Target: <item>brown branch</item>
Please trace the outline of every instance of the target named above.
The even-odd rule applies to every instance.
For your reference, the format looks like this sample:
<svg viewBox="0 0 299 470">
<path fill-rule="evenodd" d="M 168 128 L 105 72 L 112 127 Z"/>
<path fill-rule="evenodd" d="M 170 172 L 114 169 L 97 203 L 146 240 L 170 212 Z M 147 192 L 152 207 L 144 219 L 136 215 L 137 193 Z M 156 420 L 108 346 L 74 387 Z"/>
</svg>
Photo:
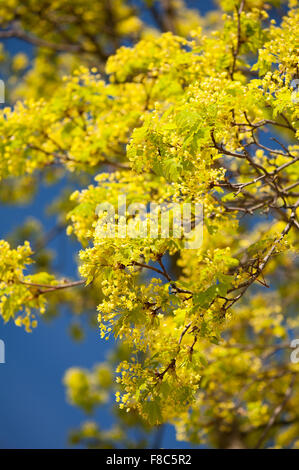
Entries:
<svg viewBox="0 0 299 470">
<path fill-rule="evenodd" d="M 86 281 L 85 280 L 81 280 L 72 282 L 67 282 L 63 284 L 57 285 L 51 285 L 35 283 L 19 280 L 20 284 L 30 287 L 39 288 L 37 289 L 42 289 L 44 290 L 40 290 L 39 294 L 41 294 L 58 290 L 84 285 Z"/>
<path fill-rule="evenodd" d="M 295 223 L 296 210 L 299 205 L 299 199 L 294 206 L 290 217 L 288 222 L 281 234 L 275 241 L 272 245 L 270 249 L 262 261 L 258 266 L 254 275 L 248 280 L 238 286 L 233 288 L 228 291 L 228 293 L 243 288 L 245 289 L 237 296 L 231 302 L 226 308 L 226 309 L 230 308 L 233 304 L 243 296 L 247 290 L 257 279 L 261 274 L 268 263 L 275 250 L 277 246 L 283 239 L 287 234 Z"/>
<path fill-rule="evenodd" d="M 275 423 L 277 419 L 285 407 L 287 403 L 291 397 L 293 391 L 293 387 L 295 382 L 295 376 L 293 376 L 290 384 L 286 392 L 283 400 L 274 410 L 266 426 L 255 447 L 256 449 L 260 448 L 267 436 L 269 432 Z"/>
<path fill-rule="evenodd" d="M 233 57 L 232 69 L 230 73 L 230 76 L 232 80 L 234 80 L 234 76 L 236 65 L 237 58 L 239 53 L 241 44 L 242 44 L 241 35 L 241 16 L 244 6 L 244 0 L 241 0 L 241 2 L 239 8 L 237 8 L 237 44 L 235 49 L 233 45 L 232 47 Z"/>
<path fill-rule="evenodd" d="M 43 39 L 33 35 L 25 31 L 20 29 L 16 26 L 14 26 L 8 30 L 0 31 L 0 39 L 18 38 L 38 47 L 42 47 L 54 50 L 58 52 L 72 52 L 70 53 L 88 52 L 79 44 L 72 44 L 54 43 Z"/>
<path fill-rule="evenodd" d="M 174 359 L 173 358 L 166 368 L 162 372 L 157 374 L 157 376 L 158 380 L 162 380 L 165 374 L 170 370 L 174 370 L 175 368 L 176 360 Z"/>
</svg>

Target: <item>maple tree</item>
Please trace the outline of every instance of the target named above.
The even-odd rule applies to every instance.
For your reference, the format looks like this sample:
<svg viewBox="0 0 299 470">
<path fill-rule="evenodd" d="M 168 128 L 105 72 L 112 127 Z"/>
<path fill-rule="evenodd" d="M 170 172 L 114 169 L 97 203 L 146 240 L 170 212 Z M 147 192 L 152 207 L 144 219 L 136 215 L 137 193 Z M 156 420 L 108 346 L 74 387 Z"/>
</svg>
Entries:
<svg viewBox="0 0 299 470">
<path fill-rule="evenodd" d="M 83 245 L 78 257 L 79 280 L 67 280 L 54 271 L 39 225 L 31 221 L 11 237 L 11 242 L 0 241 L 1 316 L 28 331 L 37 326 L 37 314 L 56 315 L 61 305 L 68 304 L 77 316 L 87 314 L 93 324 L 96 317 L 103 338 L 116 337 L 115 352 L 107 362 L 89 371 L 73 368 L 64 376 L 69 401 L 88 413 L 108 402 L 111 392 L 115 393 L 118 424 L 107 432 L 90 420 L 72 436 L 74 443 L 82 442 L 91 447 L 145 446 L 148 433 L 167 422 L 175 425 L 178 439 L 215 447 L 299 447 L 299 364 L 290 360 L 290 342 L 298 333 L 297 247 L 299 192 L 298 99 L 294 85 L 298 80 L 298 1 L 291 0 L 282 19 L 278 18 L 277 3 L 260 0 L 222 0 L 214 16 L 200 17 L 178 1 L 143 2 L 143 7 L 153 15 L 157 28 L 151 28 L 139 18 L 140 11 L 123 1 L 91 2 L 87 10 L 81 1 L 23 2 L 11 0 L 0 6 L 1 38 L 17 37 L 34 44 L 38 51 L 32 67 L 19 77 L 16 72 L 10 94 L 13 105 L 3 109 L 0 116 L 0 176 L 3 183 L 1 199 L 19 201 L 32 195 L 41 178 L 51 183 L 65 178 L 82 189 L 64 192 L 50 208 L 59 215 L 59 225 Z M 105 237 L 97 231 L 97 206 L 106 201 L 116 206 L 119 196 L 125 193 L 128 204 L 201 203 L 204 210 L 203 239 L 200 248 L 186 249 L 186 237 L 117 237 Z M 9 66 L 17 72 L 23 69 L 27 58 L 18 55 Z M 142 437 L 139 442 L 129 440 L 127 427 L 139 427 Z M 74 327 L 73 335 L 81 336 L 80 327 Z"/>
</svg>

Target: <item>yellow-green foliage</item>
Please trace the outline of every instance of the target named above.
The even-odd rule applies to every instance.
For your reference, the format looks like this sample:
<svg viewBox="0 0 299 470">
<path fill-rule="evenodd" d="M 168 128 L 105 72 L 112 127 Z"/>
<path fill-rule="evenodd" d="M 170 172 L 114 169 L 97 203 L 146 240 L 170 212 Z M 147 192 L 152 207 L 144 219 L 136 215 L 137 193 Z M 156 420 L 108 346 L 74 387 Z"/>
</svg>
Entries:
<svg viewBox="0 0 299 470">
<path fill-rule="evenodd" d="M 81 67 L 64 79 L 48 97 L 19 101 L 14 107 L 4 109 L 0 116 L 0 178 L 29 177 L 54 165 L 74 174 L 95 173 L 95 183 L 71 195 L 73 207 L 67 214 L 69 236 L 73 234 L 83 246 L 79 254 L 79 271 L 87 290 L 94 285 L 101 337 L 121 339 L 131 352 L 116 368 L 118 385 L 116 400 L 120 408 L 150 426 L 170 422 L 176 425 L 178 439 L 218 446 L 264 446 L 273 438 L 275 446 L 298 447 L 299 368 L 289 360 L 290 332 L 294 336 L 298 330 L 296 271 L 299 263 L 295 253 L 298 240 L 298 133 L 298 101 L 291 84 L 298 76 L 299 12 L 295 1 L 290 2 L 288 13 L 277 26 L 265 1 L 222 0 L 223 15 L 216 31 L 211 32 L 204 22 L 192 25 L 187 34 L 188 12 L 180 25 L 161 35 L 147 31 L 125 2 L 114 2 L 119 37 L 140 33 L 141 40 L 133 47 L 120 47 L 107 61 L 104 75 L 102 69 Z M 161 238 L 102 237 L 97 231 L 96 206 L 105 201 L 117 206 L 118 196 L 126 193 L 127 203 L 201 203 L 204 208 L 203 244 L 197 249 L 185 249 L 185 239 Z M 1 242 L 1 313 L 5 321 L 14 318 L 30 329 L 31 308 L 45 310 L 46 291 L 75 286 L 43 273 L 25 276 L 23 272 L 32 254 L 28 244 L 13 251 L 6 242 Z M 111 383 L 110 372 L 100 368 L 93 372 L 71 369 L 64 378 L 70 402 L 88 411 L 103 403 Z M 81 44 L 85 51 L 95 54 L 94 45 L 88 38 L 105 20 L 95 1 L 90 9 L 77 0 L 71 6 L 89 26 Z M 17 3 L 24 24 L 38 36 L 44 32 L 47 19 L 36 25 L 31 14 L 15 0 L 0 9 L 7 22 L 11 22 Z M 95 425 L 89 422 L 77 437 L 77 441 L 92 438 L 104 439 Z M 45 40 L 59 44 L 64 40 L 50 28 Z M 62 16 L 68 13 L 70 2 L 56 2 Z M 79 32 L 73 24 L 66 33 L 76 42 Z M 15 60 L 15 68 L 23 68 L 24 58 Z M 22 307 L 26 310 L 23 320 L 15 317 Z"/>
</svg>

